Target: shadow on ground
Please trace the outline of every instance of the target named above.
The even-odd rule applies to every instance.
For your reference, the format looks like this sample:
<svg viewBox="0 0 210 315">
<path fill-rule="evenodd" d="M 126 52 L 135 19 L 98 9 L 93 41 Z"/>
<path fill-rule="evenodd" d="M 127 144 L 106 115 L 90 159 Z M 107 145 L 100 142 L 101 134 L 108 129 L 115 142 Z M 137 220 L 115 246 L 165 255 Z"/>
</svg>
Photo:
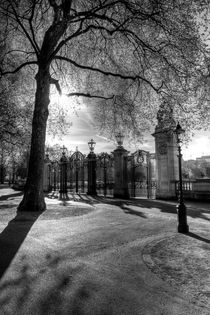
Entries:
<svg viewBox="0 0 210 315">
<path fill-rule="evenodd" d="M 32 226 L 37 219 L 40 215 L 42 213 L 33 213 L 29 212 L 31 213 L 17 213 L 16 217 L 10 221 L 6 227 L 0 235 L 0 278 L 2 277 L 7 269 L 11 263 L 14 257 L 18 251 L 21 245 L 24 241 Z"/>
<path fill-rule="evenodd" d="M 0 201 L 2 201 L 10 199 L 23 195 L 23 192 L 16 192 L 14 193 L 9 194 L 1 196 L 0 197 Z"/>
<path fill-rule="evenodd" d="M 154 209 L 158 209 L 161 211 L 159 212 L 176 214 L 177 212 L 176 208 L 176 204 L 172 204 L 154 200 L 148 199 L 137 199 L 123 200 L 107 198 L 99 196 L 95 197 L 94 196 L 95 202 L 109 204 L 113 205 L 118 206 L 123 210 L 126 210 L 127 213 L 143 216 L 137 209 L 135 210 L 132 209 L 131 206 L 135 206 L 141 210 L 141 208 Z M 191 217 L 192 218 L 199 218 L 210 221 L 210 217 L 209 219 L 205 214 L 206 214 L 210 213 L 210 211 L 203 209 L 192 209 L 191 207 L 187 207 L 187 215 Z"/>
<path fill-rule="evenodd" d="M 141 208 L 155 209 L 159 209 L 161 211 L 159 212 L 176 214 L 177 212 L 176 208 L 176 204 L 168 203 L 150 199 L 132 199 L 126 200 L 118 199 L 114 199 L 110 197 L 96 196 L 89 196 L 85 194 L 75 193 L 69 193 L 66 198 L 61 198 L 61 201 L 64 206 L 68 205 L 68 201 L 84 202 L 84 203 L 92 205 L 101 203 L 106 204 L 114 205 L 119 207 L 126 213 L 143 217 L 143 218 L 147 218 L 145 214 L 141 210 Z M 196 204 L 197 209 L 192 209 L 192 207 L 187 207 L 187 215 L 193 218 L 198 218 L 210 221 L 210 218 L 204 214 L 210 213 L 208 210 L 202 209 L 202 205 Z M 50 193 L 45 196 L 51 199 L 55 199 L 58 198 L 58 194 L 56 195 Z M 138 207 L 135 210 L 130 207 L 132 206 Z"/>
</svg>

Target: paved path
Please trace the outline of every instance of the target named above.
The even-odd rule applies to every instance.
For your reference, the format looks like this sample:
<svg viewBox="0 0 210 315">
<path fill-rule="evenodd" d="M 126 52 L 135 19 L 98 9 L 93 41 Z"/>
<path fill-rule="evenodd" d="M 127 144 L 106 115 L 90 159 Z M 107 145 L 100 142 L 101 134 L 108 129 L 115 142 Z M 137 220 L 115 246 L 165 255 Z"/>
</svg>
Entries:
<svg viewBox="0 0 210 315">
<path fill-rule="evenodd" d="M 146 200 L 128 201 L 99 198 L 93 199 L 86 202 L 76 201 L 69 201 L 61 202 L 56 199 L 47 199 L 47 211 L 41 214 L 28 213 L 16 215 L 16 207 L 21 198 L 16 191 L 1 189 L 0 194 L 0 208 L 1 214 L 0 233 L 0 314 L 80 314 L 102 315 L 127 314 L 158 314 L 182 315 L 210 314 L 210 305 L 207 299 L 210 292 L 210 285 L 208 273 L 203 277 L 209 266 L 210 235 L 209 230 L 210 213 L 207 208 L 190 207 L 188 211 L 188 220 L 191 234 L 185 235 L 176 233 L 176 210 L 174 204 Z M 199 270 L 202 281 L 190 279 L 184 266 L 189 263 L 189 256 L 192 267 L 192 272 Z M 199 259 L 200 255 L 206 259 L 202 270 Z M 181 266 L 178 270 L 177 263 Z M 190 248 L 194 250 L 192 255 Z"/>
</svg>

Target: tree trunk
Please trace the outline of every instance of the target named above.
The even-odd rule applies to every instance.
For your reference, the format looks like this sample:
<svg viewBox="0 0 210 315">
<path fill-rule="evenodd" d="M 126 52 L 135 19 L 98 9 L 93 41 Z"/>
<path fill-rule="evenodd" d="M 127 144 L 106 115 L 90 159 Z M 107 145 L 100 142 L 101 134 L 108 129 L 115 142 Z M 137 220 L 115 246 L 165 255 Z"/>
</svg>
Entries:
<svg viewBox="0 0 210 315">
<path fill-rule="evenodd" d="M 29 163 L 27 180 L 24 193 L 24 197 L 18 207 L 18 211 L 43 211 L 47 208 L 44 200 L 43 185 L 43 173 L 44 163 L 45 145 L 46 129 L 48 114 L 49 97 L 50 87 L 50 77 L 48 68 L 42 69 L 39 68 L 39 70 L 36 76 L 37 86 L 35 98 L 35 105 L 33 117 L 32 128 L 31 146 Z"/>
</svg>

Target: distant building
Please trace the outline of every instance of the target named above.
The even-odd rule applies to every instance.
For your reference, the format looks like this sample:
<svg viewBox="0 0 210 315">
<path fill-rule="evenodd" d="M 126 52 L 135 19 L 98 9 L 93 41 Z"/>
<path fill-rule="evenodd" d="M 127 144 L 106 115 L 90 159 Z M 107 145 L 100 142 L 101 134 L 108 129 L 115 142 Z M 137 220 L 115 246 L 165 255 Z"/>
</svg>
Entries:
<svg viewBox="0 0 210 315">
<path fill-rule="evenodd" d="M 202 162 L 204 161 L 210 163 L 210 155 L 206 156 L 203 156 L 195 159 L 197 160 L 195 161 Z"/>
<path fill-rule="evenodd" d="M 203 178 L 210 177 L 210 155 L 206 156 L 202 156 L 195 159 L 197 160 L 192 160 L 192 159 L 185 161 L 183 161 L 183 176 L 190 179 Z"/>
</svg>

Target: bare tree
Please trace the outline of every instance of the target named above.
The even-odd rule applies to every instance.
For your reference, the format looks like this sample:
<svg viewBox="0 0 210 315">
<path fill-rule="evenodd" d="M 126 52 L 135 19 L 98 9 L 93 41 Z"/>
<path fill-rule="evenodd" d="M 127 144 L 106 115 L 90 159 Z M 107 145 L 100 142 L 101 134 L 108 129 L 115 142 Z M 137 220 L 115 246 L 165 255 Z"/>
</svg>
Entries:
<svg viewBox="0 0 210 315">
<path fill-rule="evenodd" d="M 45 138 L 49 104 L 50 86 L 54 85 L 60 94 L 65 81 L 69 88 L 68 95 L 108 99 L 112 99 L 117 90 L 122 90 L 122 82 L 126 81 L 126 90 L 130 87 L 141 95 L 142 106 L 148 103 L 148 99 L 154 95 L 158 95 L 169 98 L 179 103 L 186 99 L 192 89 L 193 81 L 196 74 L 196 66 L 201 57 L 200 52 L 201 44 L 194 16 L 199 5 L 205 5 L 205 1 L 200 4 L 195 0 L 141 0 L 26 0 L 1 0 L 0 8 L 1 43 L 7 51 L 1 59 L 1 76 L 15 73 L 26 67 L 29 75 L 35 74 L 36 86 L 35 101 L 32 127 L 31 148 L 28 175 L 24 197 L 18 208 L 21 211 L 42 211 L 46 208 L 43 192 L 43 171 Z"/>
</svg>

